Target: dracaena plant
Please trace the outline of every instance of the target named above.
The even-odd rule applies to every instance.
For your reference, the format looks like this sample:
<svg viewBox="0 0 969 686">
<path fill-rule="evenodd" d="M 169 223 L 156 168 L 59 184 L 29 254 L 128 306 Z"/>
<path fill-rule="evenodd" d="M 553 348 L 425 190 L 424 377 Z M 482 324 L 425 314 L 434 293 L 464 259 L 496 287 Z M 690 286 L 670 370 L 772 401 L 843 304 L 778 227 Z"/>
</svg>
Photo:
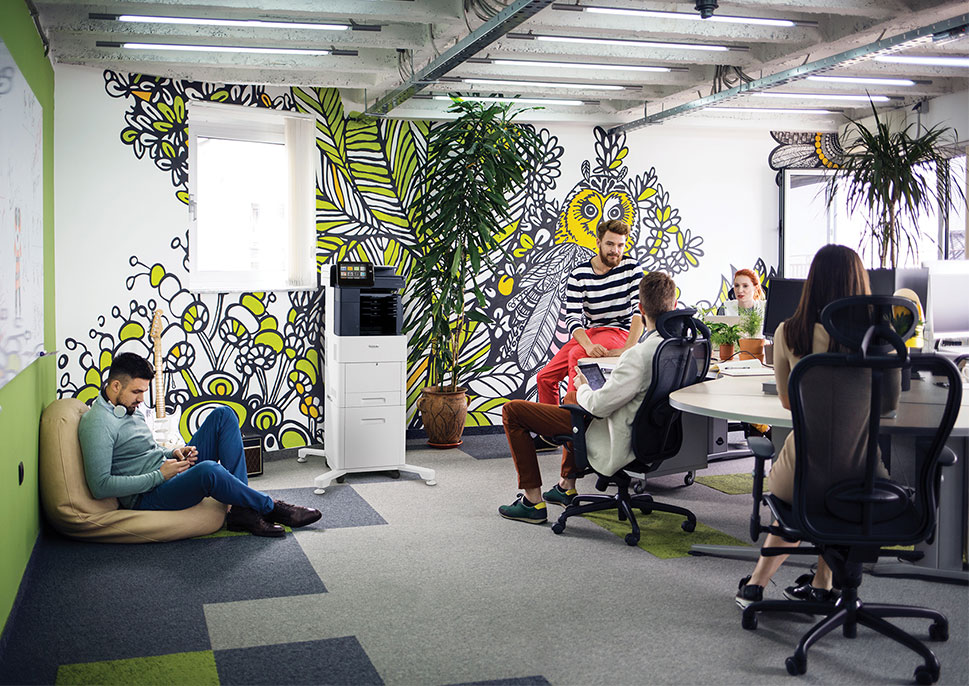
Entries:
<svg viewBox="0 0 969 686">
<path fill-rule="evenodd" d="M 428 135 L 427 163 L 421 171 L 421 197 L 417 199 L 413 217 L 419 252 L 412 270 L 409 285 L 411 303 L 418 313 L 408 328 L 411 335 L 411 364 L 419 364 L 426 354 L 428 358 L 427 385 L 454 392 L 458 388 L 460 373 L 470 370 L 460 353 L 474 323 L 492 322 L 486 313 L 487 301 L 479 281 L 483 268 L 494 268 L 494 256 L 506 253 L 499 242 L 512 222 L 509 198 L 524 185 L 528 171 L 534 164 L 542 141 L 533 129 L 513 123 L 520 110 L 511 103 L 487 103 L 454 98 L 449 111 L 457 117 L 433 126 Z"/>
<path fill-rule="evenodd" d="M 912 124 L 893 131 L 888 121 L 881 119 L 871 103 L 875 126 L 871 129 L 861 122 L 850 118 L 842 146 L 845 151 L 840 165 L 835 169 L 828 182 L 828 199 L 829 205 L 840 191 L 844 194 L 849 213 L 854 214 L 860 207 L 864 213 L 869 235 L 878 249 L 881 267 L 897 267 L 899 251 L 903 244 L 909 254 L 914 256 L 919 234 L 919 216 L 940 209 L 956 208 L 959 202 L 965 203 L 965 196 L 961 188 L 947 189 L 940 193 L 937 174 L 928 172 L 947 168 L 947 160 L 954 156 L 956 136 L 951 128 L 939 125 L 927 128 Z"/>
</svg>

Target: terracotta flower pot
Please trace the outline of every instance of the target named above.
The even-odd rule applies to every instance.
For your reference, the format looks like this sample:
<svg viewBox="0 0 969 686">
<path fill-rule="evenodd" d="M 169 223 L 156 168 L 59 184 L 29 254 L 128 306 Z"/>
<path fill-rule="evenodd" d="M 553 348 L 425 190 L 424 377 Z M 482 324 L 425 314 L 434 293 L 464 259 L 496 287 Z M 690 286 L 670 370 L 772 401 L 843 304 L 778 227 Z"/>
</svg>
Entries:
<svg viewBox="0 0 969 686">
<path fill-rule="evenodd" d="M 739 342 L 740 352 L 738 359 L 745 360 L 757 359 L 763 363 L 764 361 L 764 352 L 765 340 L 761 338 L 741 338 Z"/>
<path fill-rule="evenodd" d="M 417 404 L 426 433 L 429 445 L 436 448 L 446 448 L 457 447 L 463 443 L 462 436 L 466 418 L 468 401 L 465 388 L 458 388 L 455 392 L 443 391 L 438 387 L 425 387 Z"/>
<path fill-rule="evenodd" d="M 734 346 L 731 344 L 723 344 L 719 346 L 719 358 L 721 361 L 725 361 L 729 359 L 733 356 L 734 352 Z"/>
</svg>

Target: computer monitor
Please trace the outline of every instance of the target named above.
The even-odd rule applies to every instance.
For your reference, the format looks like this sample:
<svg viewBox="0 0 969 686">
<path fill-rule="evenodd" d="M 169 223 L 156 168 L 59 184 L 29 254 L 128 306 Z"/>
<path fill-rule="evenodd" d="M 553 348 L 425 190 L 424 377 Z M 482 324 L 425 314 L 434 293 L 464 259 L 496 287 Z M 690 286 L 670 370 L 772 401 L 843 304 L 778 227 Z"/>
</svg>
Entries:
<svg viewBox="0 0 969 686">
<path fill-rule="evenodd" d="M 804 279 L 789 279 L 774 277 L 770 279 L 763 331 L 765 336 L 772 338 L 776 329 L 779 324 L 793 315 L 797 308 L 805 281 Z"/>
<path fill-rule="evenodd" d="M 951 339 L 960 339 L 963 345 L 969 337 L 969 306 L 966 301 L 969 290 L 969 260 L 949 260 L 924 263 L 928 270 L 928 282 L 927 303 L 925 308 L 926 318 L 926 329 L 930 341 L 936 345 L 942 340 Z"/>
</svg>

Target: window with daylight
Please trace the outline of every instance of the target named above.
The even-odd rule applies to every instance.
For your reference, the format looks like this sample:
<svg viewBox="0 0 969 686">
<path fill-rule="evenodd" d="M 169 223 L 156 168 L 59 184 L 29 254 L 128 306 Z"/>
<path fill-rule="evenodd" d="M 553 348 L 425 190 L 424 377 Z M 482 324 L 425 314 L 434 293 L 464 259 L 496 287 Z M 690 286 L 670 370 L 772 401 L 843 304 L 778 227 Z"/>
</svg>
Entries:
<svg viewBox="0 0 969 686">
<path fill-rule="evenodd" d="M 195 291 L 257 291 L 317 288 L 315 252 L 315 123 L 312 117 L 301 113 L 205 102 L 189 103 L 189 193 L 191 218 L 189 240 L 189 287 Z"/>
</svg>

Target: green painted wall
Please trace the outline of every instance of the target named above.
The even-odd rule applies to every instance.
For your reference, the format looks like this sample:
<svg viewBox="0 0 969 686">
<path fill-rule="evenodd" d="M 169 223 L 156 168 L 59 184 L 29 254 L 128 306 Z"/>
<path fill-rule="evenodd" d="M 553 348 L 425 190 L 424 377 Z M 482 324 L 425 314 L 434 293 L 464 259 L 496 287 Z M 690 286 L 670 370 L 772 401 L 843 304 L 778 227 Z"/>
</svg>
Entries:
<svg viewBox="0 0 969 686">
<path fill-rule="evenodd" d="M 38 487 L 38 431 L 40 414 L 45 405 L 54 400 L 56 379 L 55 356 L 49 356 L 34 363 L 0 390 L 0 529 L 0 631 L 5 626 L 41 526 Z M 21 0 L 1 0 L 0 5 L 0 36 L 43 108 L 44 164 L 44 199 L 45 349 L 51 350 L 55 348 L 54 283 L 53 167 L 54 74 L 27 8 Z M 25 478 L 22 485 L 18 484 L 18 467 L 21 461 L 25 466 Z"/>
</svg>

